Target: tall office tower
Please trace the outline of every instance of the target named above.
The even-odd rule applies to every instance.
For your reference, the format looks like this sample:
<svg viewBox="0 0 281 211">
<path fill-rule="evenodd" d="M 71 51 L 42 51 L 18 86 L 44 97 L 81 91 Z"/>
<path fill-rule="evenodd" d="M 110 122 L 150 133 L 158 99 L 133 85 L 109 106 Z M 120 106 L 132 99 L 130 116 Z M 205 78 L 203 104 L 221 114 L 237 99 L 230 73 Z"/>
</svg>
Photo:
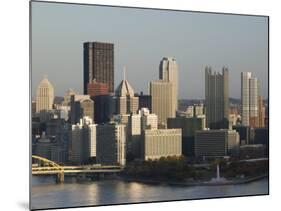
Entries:
<svg viewBox="0 0 281 211">
<path fill-rule="evenodd" d="M 90 95 L 92 97 L 103 95 L 108 95 L 109 93 L 109 89 L 108 84 L 104 83 L 96 82 L 96 80 L 94 80 L 90 83 L 88 83 L 87 87 L 87 91 L 88 95 Z"/>
<path fill-rule="evenodd" d="M 71 95 L 70 110 L 70 115 L 71 123 L 74 124 L 79 123 L 80 119 L 86 116 L 90 117 L 93 121 L 94 117 L 94 104 L 93 100 L 91 100 L 89 95 Z"/>
<path fill-rule="evenodd" d="M 172 84 L 172 94 L 173 110 L 175 110 L 175 113 L 178 108 L 178 66 L 176 62 L 175 58 L 168 57 L 164 57 L 161 61 L 159 67 L 159 79 L 167 82 L 171 82 Z"/>
<path fill-rule="evenodd" d="M 159 129 L 155 130 L 145 130 L 143 134 L 143 139 L 141 145 L 141 157 L 143 160 L 154 159 L 158 159 L 162 157 L 173 156 L 181 156 L 182 154 L 182 148 L 181 144 L 182 140 L 181 141 L 182 137 L 181 129 Z"/>
<path fill-rule="evenodd" d="M 252 76 L 250 72 L 242 72 L 241 75 L 241 94 L 242 112 L 241 110 L 242 118 L 242 123 L 244 126 L 257 127 L 258 123 L 258 82 L 257 78 L 252 78 Z"/>
<path fill-rule="evenodd" d="M 69 155 L 69 160 L 74 163 L 77 164 L 81 164 L 87 162 L 96 157 L 96 129 L 97 125 L 93 124 L 93 122 L 91 118 L 87 117 L 83 117 L 80 121 L 80 122 L 74 125 L 72 125 L 70 134 Z"/>
<path fill-rule="evenodd" d="M 259 127 L 265 127 L 265 108 L 264 104 L 263 99 L 260 95 L 258 99 L 258 103 L 259 109 L 258 107 L 259 113 L 259 119 L 258 117 L 259 121 Z"/>
<path fill-rule="evenodd" d="M 124 78 L 119 85 L 115 91 L 116 99 L 117 114 L 125 114 L 136 113 L 138 109 L 139 102 L 139 98 L 134 96 L 134 91 L 132 87 L 129 83 L 124 76 Z"/>
<path fill-rule="evenodd" d="M 43 110 L 48 111 L 46 110 L 51 110 L 53 105 L 54 99 L 54 89 L 52 85 L 46 77 L 44 77 L 44 79 L 40 82 L 38 88 L 37 86 L 36 99 L 36 112 L 39 112 Z"/>
<path fill-rule="evenodd" d="M 222 73 L 212 73 L 211 67 L 206 66 L 205 71 L 205 93 L 206 115 L 206 121 L 207 127 L 213 129 L 217 129 L 228 128 L 229 108 L 229 92 L 228 77 L 229 75 L 228 68 L 224 67 L 223 66 Z"/>
<path fill-rule="evenodd" d="M 167 118 L 171 117 L 175 117 L 176 112 L 175 111 L 173 100 L 172 98 L 173 94 L 172 95 L 173 90 L 173 86 L 171 82 L 167 82 L 160 80 L 158 81 L 154 81 L 150 82 L 150 94 L 152 98 L 152 113 L 156 114 L 158 117 L 158 124 L 161 125 L 167 125 Z"/>
<path fill-rule="evenodd" d="M 100 125 L 97 126 L 97 163 L 99 163 L 105 165 L 120 165 L 124 166 L 126 163 L 126 135 L 125 124 L 109 123 Z"/>
<path fill-rule="evenodd" d="M 109 88 L 109 92 L 113 93 L 114 91 L 114 45 L 110 43 L 92 42 L 85 42 L 83 48 L 84 46 L 84 94 L 88 94 L 87 91 L 87 85 L 95 79 L 97 83 L 98 82 L 105 83 L 107 84 Z"/>
</svg>

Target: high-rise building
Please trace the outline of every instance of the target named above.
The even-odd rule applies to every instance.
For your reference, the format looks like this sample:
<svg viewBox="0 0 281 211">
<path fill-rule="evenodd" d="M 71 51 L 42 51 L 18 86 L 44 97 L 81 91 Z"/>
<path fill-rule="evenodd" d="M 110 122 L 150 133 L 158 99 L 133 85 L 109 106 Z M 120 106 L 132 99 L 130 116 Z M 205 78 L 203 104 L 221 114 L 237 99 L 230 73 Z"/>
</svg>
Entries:
<svg viewBox="0 0 281 211">
<path fill-rule="evenodd" d="M 259 127 L 265 127 L 265 108 L 263 100 L 264 99 L 260 96 L 259 95 L 258 102 L 259 118 Z"/>
<path fill-rule="evenodd" d="M 52 109 L 53 104 L 54 100 L 54 89 L 52 85 L 46 77 L 44 77 L 44 79 L 40 82 L 38 88 L 37 86 L 36 99 L 36 112 L 38 112 L 38 113 L 43 110 L 47 111 Z"/>
<path fill-rule="evenodd" d="M 167 125 L 167 118 L 175 117 L 176 113 L 174 106 L 173 100 L 172 95 L 173 97 L 172 91 L 173 93 L 173 86 L 171 82 L 161 81 L 163 80 L 157 80 L 159 81 L 154 81 L 150 82 L 150 94 L 152 97 L 152 113 L 156 114 L 158 117 L 158 124 L 165 125 Z"/>
<path fill-rule="evenodd" d="M 200 157 L 217 157 L 231 155 L 238 155 L 239 149 L 239 133 L 234 130 L 222 129 L 220 130 L 205 130 L 199 131 L 199 130 L 195 132 L 195 156 Z"/>
<path fill-rule="evenodd" d="M 106 165 L 122 165 L 122 166 L 126 164 L 126 135 L 125 124 L 109 123 L 107 124 L 102 124 L 97 126 L 97 163 L 103 164 Z"/>
<path fill-rule="evenodd" d="M 98 82 L 105 83 L 107 84 L 109 88 L 109 92 L 113 93 L 114 91 L 114 45 L 110 43 L 94 42 L 85 42 L 83 48 L 84 46 L 84 94 L 88 94 L 87 91 L 87 85 L 95 79 L 97 83 Z"/>
<path fill-rule="evenodd" d="M 242 72 L 241 75 L 241 94 L 242 112 L 241 110 L 242 118 L 242 123 L 244 126 L 257 127 L 258 127 L 259 123 L 259 119 L 258 118 L 259 114 L 258 107 L 258 80 L 257 78 L 253 78 L 251 72 Z"/>
<path fill-rule="evenodd" d="M 181 129 L 158 129 L 156 130 L 145 130 L 143 134 L 143 138 L 141 146 L 141 156 L 143 160 L 154 159 L 158 159 L 162 157 L 173 156 L 181 156 L 182 154 L 182 145 L 181 147 L 182 138 Z"/>
<path fill-rule="evenodd" d="M 159 70 L 159 79 L 167 82 L 171 82 L 172 84 L 172 100 L 173 104 L 172 106 L 175 111 L 178 109 L 178 66 L 176 62 L 175 58 L 169 57 L 165 57 L 160 61 Z"/>
<path fill-rule="evenodd" d="M 69 156 L 70 161 L 76 164 L 81 164 L 87 162 L 96 157 L 96 129 L 97 125 L 93 124 L 93 122 L 91 118 L 87 117 L 83 117 L 80 121 L 80 122 L 74 125 L 72 125 L 70 136 L 69 153 L 70 158 Z"/>
<path fill-rule="evenodd" d="M 217 129 L 228 128 L 229 108 L 229 89 L 228 78 L 229 74 L 228 69 L 229 68 L 223 67 L 222 74 L 218 73 L 212 73 L 211 67 L 205 67 L 205 95 L 206 117 L 206 121 L 207 127 L 213 129 Z"/>
<path fill-rule="evenodd" d="M 71 123 L 74 124 L 79 123 L 80 119 L 81 119 L 86 116 L 87 116 L 93 120 L 94 118 L 94 104 L 93 100 L 91 100 L 89 95 L 71 95 L 70 110 L 70 115 Z"/>
<path fill-rule="evenodd" d="M 103 95 L 108 95 L 109 93 L 109 89 L 108 84 L 99 82 L 96 82 L 96 80 L 94 80 L 90 83 L 88 83 L 87 88 L 87 94 L 91 96 L 92 97 Z"/>
<path fill-rule="evenodd" d="M 126 79 L 124 78 L 121 82 L 117 88 L 115 92 L 116 98 L 116 106 L 117 114 L 124 114 L 137 113 L 139 104 L 139 98 L 134 95 L 134 91 L 132 87 Z"/>
</svg>

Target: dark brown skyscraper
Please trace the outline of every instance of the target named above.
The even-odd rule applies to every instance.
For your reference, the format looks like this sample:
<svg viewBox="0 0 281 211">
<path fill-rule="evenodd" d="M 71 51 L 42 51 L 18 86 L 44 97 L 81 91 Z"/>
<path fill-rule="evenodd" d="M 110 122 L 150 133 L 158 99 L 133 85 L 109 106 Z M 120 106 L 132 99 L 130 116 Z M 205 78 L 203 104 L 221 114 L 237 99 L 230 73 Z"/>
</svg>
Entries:
<svg viewBox="0 0 281 211">
<path fill-rule="evenodd" d="M 92 42 L 85 42 L 83 48 L 84 46 L 84 94 L 87 94 L 87 84 L 91 82 L 95 79 L 97 83 L 98 82 L 104 83 L 108 84 L 109 90 L 109 92 L 114 92 L 114 45 L 110 43 Z"/>
</svg>

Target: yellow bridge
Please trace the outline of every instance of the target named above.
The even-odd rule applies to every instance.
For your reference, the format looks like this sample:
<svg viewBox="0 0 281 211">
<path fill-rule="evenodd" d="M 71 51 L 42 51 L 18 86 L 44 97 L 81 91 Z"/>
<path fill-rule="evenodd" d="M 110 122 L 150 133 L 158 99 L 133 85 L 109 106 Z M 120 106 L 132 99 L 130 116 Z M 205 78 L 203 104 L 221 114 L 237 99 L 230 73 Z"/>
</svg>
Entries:
<svg viewBox="0 0 281 211">
<path fill-rule="evenodd" d="M 57 175 L 57 181 L 59 182 L 63 182 L 64 180 L 64 175 L 67 174 L 92 173 L 92 174 L 105 173 L 116 173 L 122 171 L 122 167 L 120 166 L 109 166 L 93 165 L 73 166 L 61 166 L 54 162 L 45 158 L 39 156 L 33 155 L 32 154 L 32 158 L 38 161 L 43 162 L 44 166 L 43 167 L 32 164 L 32 175 Z"/>
</svg>

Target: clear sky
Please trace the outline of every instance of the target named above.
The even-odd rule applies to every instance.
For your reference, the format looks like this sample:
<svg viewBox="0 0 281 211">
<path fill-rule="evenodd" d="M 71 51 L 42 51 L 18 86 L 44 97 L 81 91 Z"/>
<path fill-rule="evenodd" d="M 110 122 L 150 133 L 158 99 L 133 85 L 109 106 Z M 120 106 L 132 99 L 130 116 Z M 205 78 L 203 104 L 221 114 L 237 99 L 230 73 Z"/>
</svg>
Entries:
<svg viewBox="0 0 281 211">
<path fill-rule="evenodd" d="M 229 69 L 230 97 L 240 98 L 240 74 L 244 71 L 252 72 L 260 81 L 261 95 L 266 98 L 268 90 L 268 21 L 266 17 L 230 15 L 170 11 L 96 6 L 65 4 L 32 2 L 32 95 L 34 96 L 36 88 L 45 73 L 54 87 L 56 96 L 63 96 L 67 89 L 71 88 L 78 92 L 83 94 L 83 42 L 94 41 L 114 43 L 114 52 L 115 89 L 123 78 L 123 66 L 126 65 L 126 77 L 136 92 L 143 91 L 147 94 L 149 81 L 158 79 L 158 69 L 161 58 L 168 56 L 176 58 L 179 69 L 179 99 L 204 98 L 205 75 L 205 66 L 210 65 L 214 71 L 220 71 L 225 64 Z"/>
</svg>

